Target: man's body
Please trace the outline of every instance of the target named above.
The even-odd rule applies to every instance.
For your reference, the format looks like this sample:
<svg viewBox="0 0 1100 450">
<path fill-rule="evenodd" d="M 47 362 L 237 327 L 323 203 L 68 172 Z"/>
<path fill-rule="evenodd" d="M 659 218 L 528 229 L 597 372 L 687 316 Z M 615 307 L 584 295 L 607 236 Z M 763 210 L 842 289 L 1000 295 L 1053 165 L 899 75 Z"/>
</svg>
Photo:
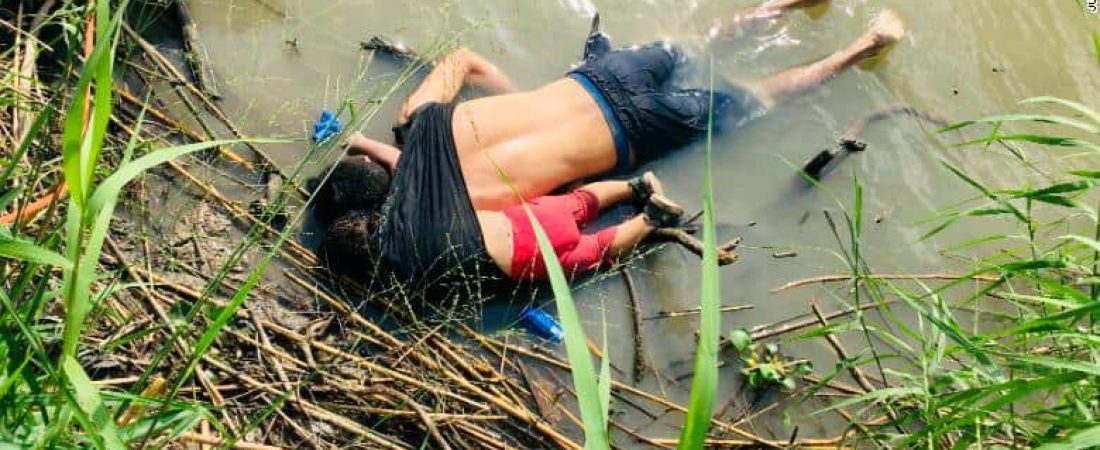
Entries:
<svg viewBox="0 0 1100 450">
<path fill-rule="evenodd" d="M 394 171 L 394 182 L 378 236 L 382 257 L 411 276 L 441 263 L 442 255 L 454 252 L 459 265 L 474 253 L 485 253 L 502 272 L 510 273 L 514 247 L 511 222 L 500 211 L 547 194 L 564 185 L 630 166 L 705 132 L 711 92 L 667 87 L 670 76 L 680 62 L 676 51 L 657 45 L 596 55 L 569 76 L 528 92 L 516 92 L 515 84 L 487 60 L 464 48 L 444 57 L 405 104 L 400 120 L 410 138 L 403 151 L 356 134 L 350 141 L 353 152 L 369 156 Z M 769 77 L 743 92 L 713 93 L 732 108 L 721 107 L 716 99 L 714 110 L 731 109 L 737 114 L 746 114 L 746 107 L 728 104 L 736 100 L 749 100 L 753 108 L 768 107 L 799 94 L 863 60 L 875 56 L 905 33 L 902 24 L 892 12 L 879 15 L 870 30 L 847 48 L 817 62 Z M 813 6 L 824 0 L 774 0 L 720 24 L 722 30 L 759 23 L 791 9 Z M 618 249 L 633 246 L 654 228 L 641 216 L 624 223 L 616 237 Z M 464 85 L 477 86 L 497 95 L 451 104 Z"/>
</svg>

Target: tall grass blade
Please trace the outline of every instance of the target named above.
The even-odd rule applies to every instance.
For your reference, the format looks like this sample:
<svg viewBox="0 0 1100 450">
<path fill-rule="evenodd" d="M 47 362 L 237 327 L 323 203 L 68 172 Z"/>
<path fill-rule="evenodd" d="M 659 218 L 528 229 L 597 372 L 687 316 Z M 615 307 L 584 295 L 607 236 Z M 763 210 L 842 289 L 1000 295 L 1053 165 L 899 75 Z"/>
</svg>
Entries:
<svg viewBox="0 0 1100 450">
<path fill-rule="evenodd" d="M 1073 148 L 1085 148 L 1096 152 L 1100 152 L 1100 145 L 1082 139 L 1059 136 L 1034 134 L 1014 134 L 1012 135 L 997 135 L 963 142 L 955 145 L 959 147 L 964 147 L 979 144 L 986 144 L 986 145 L 1000 141 L 1009 141 L 1033 143 L 1047 146 L 1051 146 Z"/>
<path fill-rule="evenodd" d="M 934 324 L 938 330 L 957 343 L 961 346 L 983 366 L 992 374 L 999 374 L 999 368 L 991 358 L 988 353 L 967 337 L 955 323 L 948 322 L 945 318 L 933 313 L 921 305 L 909 295 L 898 288 L 894 285 L 890 284 L 888 286 L 894 291 L 896 295 L 907 303 L 924 318 Z"/>
<path fill-rule="evenodd" d="M 699 335 L 695 358 L 694 371 L 689 403 L 684 425 L 677 449 L 704 449 L 712 417 L 713 407 L 718 386 L 718 350 L 720 334 L 719 287 L 716 234 L 714 211 L 712 174 L 713 162 L 712 154 L 713 140 L 713 108 L 708 113 L 708 127 L 705 151 L 703 182 L 703 239 L 702 278 L 700 309 Z M 713 57 L 710 62 L 710 85 L 713 85 Z M 713 93 L 709 102 L 713 105 Z"/>
<path fill-rule="evenodd" d="M 585 435 L 584 447 L 588 450 L 605 450 L 610 448 L 604 412 L 607 406 L 602 405 L 599 384 L 586 343 L 585 333 L 565 275 L 547 235 L 528 205 L 524 203 L 524 209 L 534 229 L 542 257 L 545 264 L 563 331 L 567 357 L 571 366 L 573 382 L 578 401 Z"/>
<path fill-rule="evenodd" d="M 1039 96 L 1026 99 L 1020 102 L 1022 104 L 1055 104 L 1067 107 L 1072 109 L 1087 117 L 1100 125 L 1100 112 L 1081 103 L 1066 99 L 1049 96 Z"/>
<path fill-rule="evenodd" d="M 221 141 L 211 141 L 184 145 L 158 150 L 121 166 L 98 186 L 88 202 L 89 211 L 98 212 L 107 200 L 117 198 L 122 189 L 127 183 L 151 168 L 176 158 L 200 151 L 218 147 L 224 145 L 230 145 L 244 142 L 240 140 L 223 140 Z M 249 142 L 258 143 L 285 143 L 287 140 L 267 139 L 249 139 Z"/>
<path fill-rule="evenodd" d="M 74 358 L 66 356 L 62 360 L 61 364 L 62 370 L 74 391 L 77 403 L 84 414 L 83 420 L 77 419 L 82 422 L 87 421 L 83 425 L 87 428 L 88 434 L 99 447 L 110 450 L 122 450 L 126 448 L 120 439 L 114 420 L 104 405 L 98 390 L 78 362 Z"/>
<path fill-rule="evenodd" d="M 962 170 L 942 158 L 941 163 L 950 171 L 969 185 L 975 188 L 987 198 L 995 202 L 1003 208 L 1011 212 L 1020 222 L 1026 223 L 1030 221 L 1021 210 L 994 193 L 988 188 L 962 171 Z"/>
<path fill-rule="evenodd" d="M 92 170 L 96 161 L 90 159 L 94 154 L 98 155 L 99 149 L 102 145 L 106 127 L 103 123 L 103 133 L 85 132 L 84 116 L 86 111 L 82 95 L 75 98 L 67 111 L 62 132 L 62 159 L 64 178 L 72 199 L 78 207 L 84 203 L 89 190 Z M 97 120 L 107 121 L 110 117 L 111 104 L 110 97 L 112 80 L 110 70 L 113 66 L 114 40 L 106 38 L 117 35 L 127 0 L 119 2 L 117 11 L 110 22 L 100 21 L 97 30 L 97 37 L 93 51 L 81 71 L 73 92 L 83 94 L 94 79 L 97 91 L 104 91 L 106 101 L 99 101 L 98 92 L 92 115 Z M 98 2 L 96 12 L 97 16 L 105 16 L 111 2 Z"/>
<path fill-rule="evenodd" d="M 1032 122 L 1070 126 L 1092 134 L 1096 134 L 1100 133 L 1100 126 L 1095 125 L 1082 121 L 1058 115 L 1042 114 L 1007 114 L 990 116 L 979 119 L 965 121 L 950 125 L 941 129 L 941 132 L 952 131 L 977 124 L 992 124 L 1006 122 Z"/>
<path fill-rule="evenodd" d="M 1036 450 L 1067 450 L 1088 449 L 1097 448 L 1100 444 L 1100 424 L 1073 434 L 1063 441 L 1059 442 L 1048 443 L 1037 448 Z"/>
<path fill-rule="evenodd" d="M 0 257 L 54 266 L 67 270 L 72 268 L 72 264 L 68 259 L 57 253 L 46 249 L 24 240 L 18 239 L 12 236 L 4 230 L 0 228 Z"/>
<path fill-rule="evenodd" d="M 597 385 L 604 429 L 604 433 L 608 434 L 608 426 L 610 422 L 610 396 L 611 380 L 610 357 L 609 352 L 606 315 L 606 308 L 601 308 L 601 319 L 602 343 L 603 353 L 601 357 L 599 375 Z"/>
</svg>

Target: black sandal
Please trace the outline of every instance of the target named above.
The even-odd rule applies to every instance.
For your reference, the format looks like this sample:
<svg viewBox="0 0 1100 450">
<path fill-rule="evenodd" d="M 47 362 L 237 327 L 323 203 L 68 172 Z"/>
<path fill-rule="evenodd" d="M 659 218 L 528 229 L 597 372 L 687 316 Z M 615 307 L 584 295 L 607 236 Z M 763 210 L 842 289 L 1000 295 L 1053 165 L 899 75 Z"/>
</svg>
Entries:
<svg viewBox="0 0 1100 450">
<path fill-rule="evenodd" d="M 677 203 L 660 194 L 651 194 L 644 207 L 642 213 L 647 223 L 655 227 L 673 227 L 679 225 L 685 213 L 684 209 Z"/>
</svg>

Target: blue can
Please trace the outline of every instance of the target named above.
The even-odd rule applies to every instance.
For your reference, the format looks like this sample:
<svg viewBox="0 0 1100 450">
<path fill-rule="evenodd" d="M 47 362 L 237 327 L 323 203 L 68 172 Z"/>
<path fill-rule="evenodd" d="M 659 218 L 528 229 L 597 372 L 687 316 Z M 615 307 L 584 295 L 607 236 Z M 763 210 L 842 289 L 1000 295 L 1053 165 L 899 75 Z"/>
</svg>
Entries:
<svg viewBox="0 0 1100 450">
<path fill-rule="evenodd" d="M 555 344 L 560 344 L 564 336 L 564 331 L 559 322 L 552 316 L 537 308 L 525 307 L 521 313 L 521 322 L 529 331 L 539 337 L 547 340 Z"/>
</svg>

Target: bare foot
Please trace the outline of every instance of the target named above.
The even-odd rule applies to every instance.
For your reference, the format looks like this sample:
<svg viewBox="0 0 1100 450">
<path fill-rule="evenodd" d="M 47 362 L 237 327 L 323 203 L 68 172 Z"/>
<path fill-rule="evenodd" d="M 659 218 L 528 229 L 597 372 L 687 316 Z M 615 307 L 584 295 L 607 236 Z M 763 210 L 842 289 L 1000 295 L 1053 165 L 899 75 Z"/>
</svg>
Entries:
<svg viewBox="0 0 1100 450">
<path fill-rule="evenodd" d="M 874 19 L 869 28 L 860 39 L 855 42 L 852 50 L 861 68 L 869 69 L 877 65 L 884 51 L 903 38 L 906 32 L 904 23 L 898 15 L 890 10 L 885 10 Z"/>
<path fill-rule="evenodd" d="M 892 10 L 885 10 L 876 17 L 872 23 L 867 33 L 879 49 L 883 48 L 897 42 L 905 36 L 906 32 L 905 25 L 901 18 Z"/>
</svg>

